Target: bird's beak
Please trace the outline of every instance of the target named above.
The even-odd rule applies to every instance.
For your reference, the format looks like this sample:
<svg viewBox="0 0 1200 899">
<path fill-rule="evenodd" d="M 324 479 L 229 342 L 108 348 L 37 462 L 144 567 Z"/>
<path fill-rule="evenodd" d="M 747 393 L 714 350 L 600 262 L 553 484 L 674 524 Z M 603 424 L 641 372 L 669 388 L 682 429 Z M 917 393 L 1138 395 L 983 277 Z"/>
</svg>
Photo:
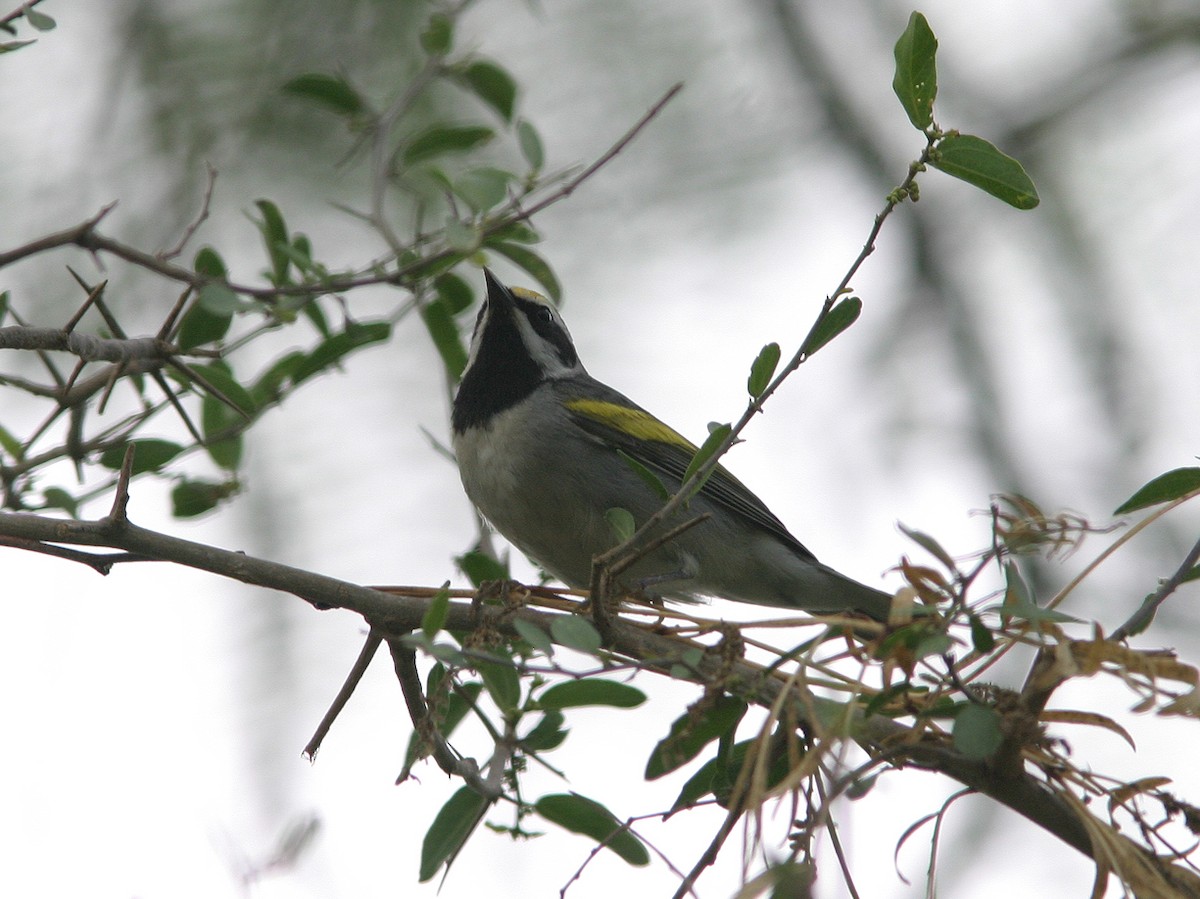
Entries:
<svg viewBox="0 0 1200 899">
<path fill-rule="evenodd" d="M 493 273 L 489 269 L 485 267 L 484 272 L 487 291 L 487 300 L 489 304 L 498 304 L 507 307 L 511 306 L 513 302 L 511 293 L 507 287 L 499 281 Z"/>
</svg>

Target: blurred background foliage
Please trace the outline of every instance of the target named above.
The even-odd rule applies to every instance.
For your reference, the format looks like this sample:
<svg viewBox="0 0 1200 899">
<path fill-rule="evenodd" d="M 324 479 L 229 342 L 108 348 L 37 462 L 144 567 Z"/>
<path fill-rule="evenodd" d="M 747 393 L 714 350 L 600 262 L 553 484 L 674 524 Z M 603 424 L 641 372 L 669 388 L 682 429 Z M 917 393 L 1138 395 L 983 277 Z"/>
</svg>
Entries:
<svg viewBox="0 0 1200 899">
<path fill-rule="evenodd" d="M 965 552 L 982 533 L 966 517 L 997 491 L 1027 494 L 1049 510 L 1066 505 L 1100 521 L 1148 477 L 1190 460 L 1200 435 L 1194 400 L 1200 377 L 1196 206 L 1200 196 L 1200 8 L 1190 1 L 1085 0 L 1046 10 L 1024 0 L 968 5 L 943 0 L 922 6 L 939 37 L 943 120 L 986 137 L 1024 163 L 1044 199 L 1037 213 L 1020 214 L 933 172 L 922 179 L 922 200 L 893 218 L 856 288 L 867 304 L 861 327 L 768 414 L 730 461 L 823 559 L 849 572 L 881 572 L 908 548 L 890 530 L 898 518 Z M 747 364 L 765 340 L 794 338 L 862 244 L 872 217 L 921 148 L 891 93 L 891 47 L 911 8 L 895 2 L 529 2 L 478 0 L 463 13 L 456 42 L 504 65 L 519 83 L 518 111 L 539 128 L 552 168 L 593 160 L 676 80 L 687 90 L 631 148 L 576 195 L 539 215 L 540 249 L 564 283 L 568 318 L 590 368 L 691 434 L 737 407 Z M 211 217 L 197 240 L 217 246 L 242 282 L 263 268 L 247 216 L 256 197 L 271 197 L 334 268 L 383 256 L 384 241 L 336 206 L 364 207 L 370 184 L 345 122 L 281 92 L 288 79 L 309 72 L 339 73 L 380 105 L 399 94 L 422 62 L 416 47 L 431 8 L 425 1 L 65 0 L 39 5 L 59 26 L 2 61 L 0 137 L 11 152 L 0 176 L 5 205 L 0 245 L 10 247 L 84 219 L 119 197 L 110 226 L 125 242 L 151 249 L 170 244 L 197 212 L 208 162 L 219 172 Z M 248 457 L 249 489 L 209 531 L 254 553 L 363 581 L 440 583 L 470 537 L 470 518 L 452 472 L 419 430 L 445 436 L 445 397 L 436 355 L 415 325 L 266 421 Z M 216 615 L 237 634 L 215 640 L 236 710 L 228 713 L 246 806 L 228 823 L 238 843 L 278 829 L 303 792 L 295 773 L 270 761 L 291 754 L 353 654 L 353 628 L 334 641 L 327 622 L 291 601 L 228 602 Z M 1135 545 L 1082 612 L 1119 621 L 1179 558 L 1194 520 Z M 79 303 L 59 258 L 6 271 L 14 298 L 62 303 L 56 321 Z M 450 89 L 428 92 L 405 126 L 481 119 L 480 104 Z M 112 266 L 113 291 L 127 290 L 129 319 L 151 329 L 161 318 L 160 299 L 139 298 L 128 270 Z M 1158 626 L 1194 652 L 1193 613 L 1183 602 L 1165 607 Z M 379 287 L 354 308 L 397 309 L 396 291 Z M 948 853 L 956 872 L 975 864 L 969 832 Z M 1042 589 L 1064 578 L 1053 568 L 1040 570 Z M 973 826 L 993 826 L 982 804 Z M 155 501 L 135 497 L 134 515 Z"/>
</svg>

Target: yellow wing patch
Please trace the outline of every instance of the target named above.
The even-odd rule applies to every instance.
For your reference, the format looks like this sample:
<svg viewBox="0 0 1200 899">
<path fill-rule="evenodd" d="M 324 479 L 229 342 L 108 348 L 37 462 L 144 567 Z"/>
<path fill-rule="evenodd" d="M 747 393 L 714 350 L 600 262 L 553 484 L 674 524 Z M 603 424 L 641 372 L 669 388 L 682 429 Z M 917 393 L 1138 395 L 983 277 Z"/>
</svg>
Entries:
<svg viewBox="0 0 1200 899">
<path fill-rule="evenodd" d="M 640 440 L 649 440 L 681 447 L 695 453 L 696 447 L 671 428 L 644 411 L 601 400 L 585 399 L 579 399 L 566 402 L 567 408 L 574 412 L 587 417 L 614 430 Z"/>
</svg>

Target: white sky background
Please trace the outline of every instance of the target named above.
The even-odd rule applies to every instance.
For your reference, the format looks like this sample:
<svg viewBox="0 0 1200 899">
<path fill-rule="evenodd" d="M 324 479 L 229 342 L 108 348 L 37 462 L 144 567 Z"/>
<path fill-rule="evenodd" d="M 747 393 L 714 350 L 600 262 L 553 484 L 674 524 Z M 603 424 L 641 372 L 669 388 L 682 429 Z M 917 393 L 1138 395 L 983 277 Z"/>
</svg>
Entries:
<svg viewBox="0 0 1200 899">
<path fill-rule="evenodd" d="M 310 812 L 321 816 L 321 836 L 295 870 L 263 881 L 255 897 L 433 897 L 437 885 L 415 885 L 421 836 L 454 787 L 431 763 L 418 770 L 421 783 L 392 787 L 409 734 L 398 686 L 381 656 L 311 767 L 299 753 L 357 653 L 363 631 L 355 617 L 165 565 L 123 566 L 105 580 L 67 563 L 6 550 L 0 681 L 7 728 L 0 744 L 0 896 L 239 897 L 229 855 L 264 856 L 287 823 Z M 657 4 L 654 12 L 574 2 L 531 14 L 525 4 L 488 0 L 466 18 L 460 39 L 512 68 L 523 88 L 521 112 L 539 126 L 555 165 L 596 157 L 676 79 L 688 87 L 662 118 L 592 183 L 539 219 L 549 257 L 567 289 L 565 313 L 588 369 L 692 436 L 741 412 L 747 366 L 767 340 L 792 347 L 862 244 L 881 197 L 820 139 L 800 96 L 781 99 L 763 17 L 721 3 Z M 1075 115 L 1053 161 L 1071 191 L 1023 214 L 934 172 L 924 176 L 919 213 L 955 222 L 966 290 L 993 323 L 1011 420 L 1037 463 L 1039 502 L 1067 505 L 1099 521 L 1150 475 L 1191 462 L 1197 446 L 1196 168 L 1200 82 L 1194 60 L 1175 57 L 1120 104 Z M 906 337 L 899 366 L 874 365 L 902 323 L 893 318 L 904 293 L 905 230 L 890 226 L 854 287 L 867 306 L 860 324 L 798 373 L 728 462 L 825 562 L 870 582 L 912 549 L 893 528 L 896 520 L 935 534 L 956 553 L 974 550 L 986 536 L 982 521 L 967 516 L 997 490 L 961 428 L 969 395 L 933 337 Z M 441 583 L 472 536 L 458 477 L 418 430 L 446 436 L 445 402 L 435 387 L 437 362 L 414 321 L 404 321 L 393 344 L 361 354 L 269 415 L 249 442 L 248 492 L 223 513 L 193 524 L 169 520 L 165 490 L 139 483 L 129 512 L 137 523 L 364 583 Z M 203 172 L 147 167 L 137 94 L 125 74 L 96 79 L 121 53 L 97 3 L 45 3 L 60 25 L 33 47 L 0 59 L 1 248 L 80 221 L 116 198 L 110 231 L 171 243 L 153 230 L 164 182 L 201 185 Z M 1071 70 L 1120 31 L 1114 6 L 1076 1 L 1047 17 L 1038 3 L 924 4 L 941 45 L 942 123 L 988 135 L 989 110 L 956 106 L 955 88 L 987 97 L 997 108 L 1043 103 L 1038 79 Z M 1101 477 L 1114 440 L 1092 414 L 1097 401 L 1074 364 L 1062 361 L 1063 306 L 1030 219 L 1055 215 L 1069 204 L 1099 248 L 1099 278 L 1117 284 L 1138 370 L 1113 375 L 1134 377 L 1152 434 L 1120 484 Z M 1086 861 L 981 799 L 951 811 L 942 856 L 942 895 L 975 899 L 1016 895 L 1085 895 L 1091 881 Z M 667 808 L 685 778 L 642 783 L 644 759 L 696 690 L 641 678 L 654 700 L 635 715 L 601 711 L 582 717 L 554 761 L 570 771 L 570 788 L 606 801 L 621 816 Z M 328 205 L 332 188 L 305 196 L 285 169 L 264 177 L 246 145 L 211 161 L 221 171 L 211 219 L 194 245 L 215 244 L 243 281 L 260 268 L 257 236 L 244 216 L 254 197 L 271 196 L 332 264 L 353 264 L 378 252 L 377 241 Z M 867 800 L 840 810 L 864 896 L 917 896 L 928 842 L 924 831 L 899 856 L 913 887 L 899 883 L 890 861 L 898 834 L 955 788 L 944 779 L 906 772 L 886 776 Z M 1124 716 L 1132 698 L 1109 684 L 1082 683 L 1056 695 L 1056 707 L 1096 708 L 1121 719 L 1140 737 L 1136 755 L 1111 733 L 1056 728 L 1097 770 L 1123 777 L 1172 774 L 1180 797 L 1200 801 L 1200 779 L 1177 750 L 1195 743 L 1194 723 Z M 555 895 L 586 857 L 590 843 L 548 828 L 548 836 L 526 845 L 481 832 L 469 844 L 439 895 Z M 855 91 L 881 112 L 880 132 L 893 136 L 897 181 L 921 143 L 891 95 L 891 44 L 862 39 L 849 16 L 826 22 Z M 568 896 L 668 895 L 677 879 L 660 863 L 637 871 L 603 852 Z M 704 813 L 645 831 L 679 868 L 689 869 L 720 821 Z M 1170 568 L 1102 571 L 1095 600 L 1111 602 L 1110 627 Z M 41 294 L 73 295 L 65 260 L 96 276 L 83 254 L 55 258 L 39 284 L 0 280 L 29 318 Z M 1141 641 L 1197 655 L 1194 614 L 1179 612 Z M 732 894 L 740 868 L 735 849 L 698 886 L 704 899 Z M 832 857 L 826 857 L 818 896 L 841 896 Z M 395 297 L 381 293 L 354 306 L 361 317 L 389 308 Z M 581 54 L 603 8 L 607 36 Z M 568 786 L 540 777 L 532 797 Z M 1090 556 L 1088 548 L 1065 565 L 1072 574 Z M 1195 586 L 1176 605 L 1195 607 Z M 909 10 L 896 6 L 896 34 Z"/>
</svg>

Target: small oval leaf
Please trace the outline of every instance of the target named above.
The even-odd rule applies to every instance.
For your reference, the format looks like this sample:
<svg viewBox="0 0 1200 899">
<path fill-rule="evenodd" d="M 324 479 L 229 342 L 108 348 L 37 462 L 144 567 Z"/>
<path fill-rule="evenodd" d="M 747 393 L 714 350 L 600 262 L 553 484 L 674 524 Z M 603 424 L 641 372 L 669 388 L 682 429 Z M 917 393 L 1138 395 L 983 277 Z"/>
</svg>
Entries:
<svg viewBox="0 0 1200 899">
<path fill-rule="evenodd" d="M 308 73 L 296 77 L 285 83 L 282 88 L 283 92 L 308 100 L 340 115 L 348 116 L 359 115 L 367 106 L 359 94 L 346 80 L 336 76 L 320 73 Z"/>
<path fill-rule="evenodd" d="M 540 170 L 544 164 L 544 151 L 542 142 L 534 126 L 526 120 L 519 120 L 517 126 L 517 134 L 519 146 L 524 157 L 534 171 Z"/>
<path fill-rule="evenodd" d="M 512 622 L 514 628 L 519 635 L 536 650 L 541 652 L 548 656 L 553 654 L 554 646 L 549 634 L 538 625 L 520 618 L 516 618 Z"/>
<path fill-rule="evenodd" d="M 424 882 L 430 880 L 444 863 L 448 863 L 461 849 L 475 829 L 488 808 L 488 800 L 468 787 L 461 787 L 447 802 L 438 813 L 425 835 L 422 846 L 419 873 L 419 881 Z"/>
<path fill-rule="evenodd" d="M 937 92 L 936 52 L 937 41 L 924 16 L 918 12 L 912 12 L 907 26 L 894 47 L 895 69 L 893 88 L 912 124 L 919 130 L 924 131 L 933 124 L 933 106 Z"/>
<path fill-rule="evenodd" d="M 123 463 L 126 447 L 132 445 L 135 449 L 132 472 L 134 475 L 161 468 L 183 451 L 183 447 L 177 443 L 160 439 L 149 438 L 130 441 L 128 444 L 120 444 L 109 447 L 102 454 L 99 461 L 102 466 L 115 470 L 120 469 Z"/>
<path fill-rule="evenodd" d="M 633 536 L 636 529 L 635 521 L 631 513 L 621 508 L 610 508 L 605 511 L 604 516 L 619 543 L 623 543 Z"/>
<path fill-rule="evenodd" d="M 498 65 L 489 61 L 478 61 L 469 65 L 462 73 L 463 81 L 475 95 L 497 112 L 505 122 L 511 121 L 516 99 L 517 89 L 516 82 L 508 72 Z"/>
<path fill-rule="evenodd" d="M 482 126 L 433 126 L 415 137 L 404 150 L 402 157 L 404 164 L 408 166 L 449 153 L 458 153 L 467 152 L 485 144 L 494 138 L 495 132 L 490 128 Z"/>
<path fill-rule="evenodd" d="M 712 741 L 733 733 L 747 709 L 747 704 L 741 699 L 724 694 L 703 709 L 691 708 L 674 722 L 667 736 L 654 748 L 644 773 L 647 780 L 653 780 L 679 768 L 694 758 Z"/>
<path fill-rule="evenodd" d="M 816 325 L 805 340 L 801 351 L 806 357 L 810 357 L 853 324 L 861 314 L 862 302 L 858 297 L 849 297 L 836 304 Z"/>
<path fill-rule="evenodd" d="M 591 622 L 577 615 L 565 615 L 554 620 L 551 625 L 551 634 L 555 642 L 565 647 L 594 656 L 601 649 L 602 641 L 599 633 Z"/>
<path fill-rule="evenodd" d="M 432 639 L 443 627 L 448 614 L 450 597 L 449 588 L 450 581 L 445 581 L 432 598 L 422 618 L 421 629 L 427 638 Z"/>
<path fill-rule="evenodd" d="M 1003 738 L 1000 727 L 1000 717 L 998 712 L 990 707 L 971 702 L 965 705 L 955 717 L 952 732 L 954 747 L 966 757 L 973 760 L 983 760 L 994 754 L 999 747 Z"/>
<path fill-rule="evenodd" d="M 535 278 L 546 292 L 547 296 L 556 303 L 561 302 L 562 290 L 560 282 L 548 264 L 537 254 L 525 247 L 513 243 L 498 241 L 491 241 L 486 244 L 488 248 L 506 257 Z"/>
<path fill-rule="evenodd" d="M 563 682 L 550 687 L 538 699 L 539 705 L 545 709 L 558 709 L 583 706 L 610 706 L 620 708 L 633 708 L 642 704 L 648 698 L 641 690 L 624 683 L 601 678 L 588 678 L 580 680 Z"/>
<path fill-rule="evenodd" d="M 747 385 L 748 392 L 751 397 L 757 399 L 770 383 L 780 360 L 781 352 L 779 344 L 772 342 L 763 347 L 752 365 Z"/>
<path fill-rule="evenodd" d="M 535 806 L 537 813 L 547 820 L 575 833 L 587 836 L 611 850 L 632 866 L 643 866 L 649 864 L 650 856 L 644 844 L 631 832 L 602 804 L 576 793 L 547 795 L 538 800 Z"/>
<path fill-rule="evenodd" d="M 951 134 L 939 141 L 935 147 L 929 163 L 936 168 L 977 187 L 1020 210 L 1034 209 L 1040 202 L 1035 186 L 1018 161 L 1002 152 L 988 141 L 969 134 Z"/>
</svg>

